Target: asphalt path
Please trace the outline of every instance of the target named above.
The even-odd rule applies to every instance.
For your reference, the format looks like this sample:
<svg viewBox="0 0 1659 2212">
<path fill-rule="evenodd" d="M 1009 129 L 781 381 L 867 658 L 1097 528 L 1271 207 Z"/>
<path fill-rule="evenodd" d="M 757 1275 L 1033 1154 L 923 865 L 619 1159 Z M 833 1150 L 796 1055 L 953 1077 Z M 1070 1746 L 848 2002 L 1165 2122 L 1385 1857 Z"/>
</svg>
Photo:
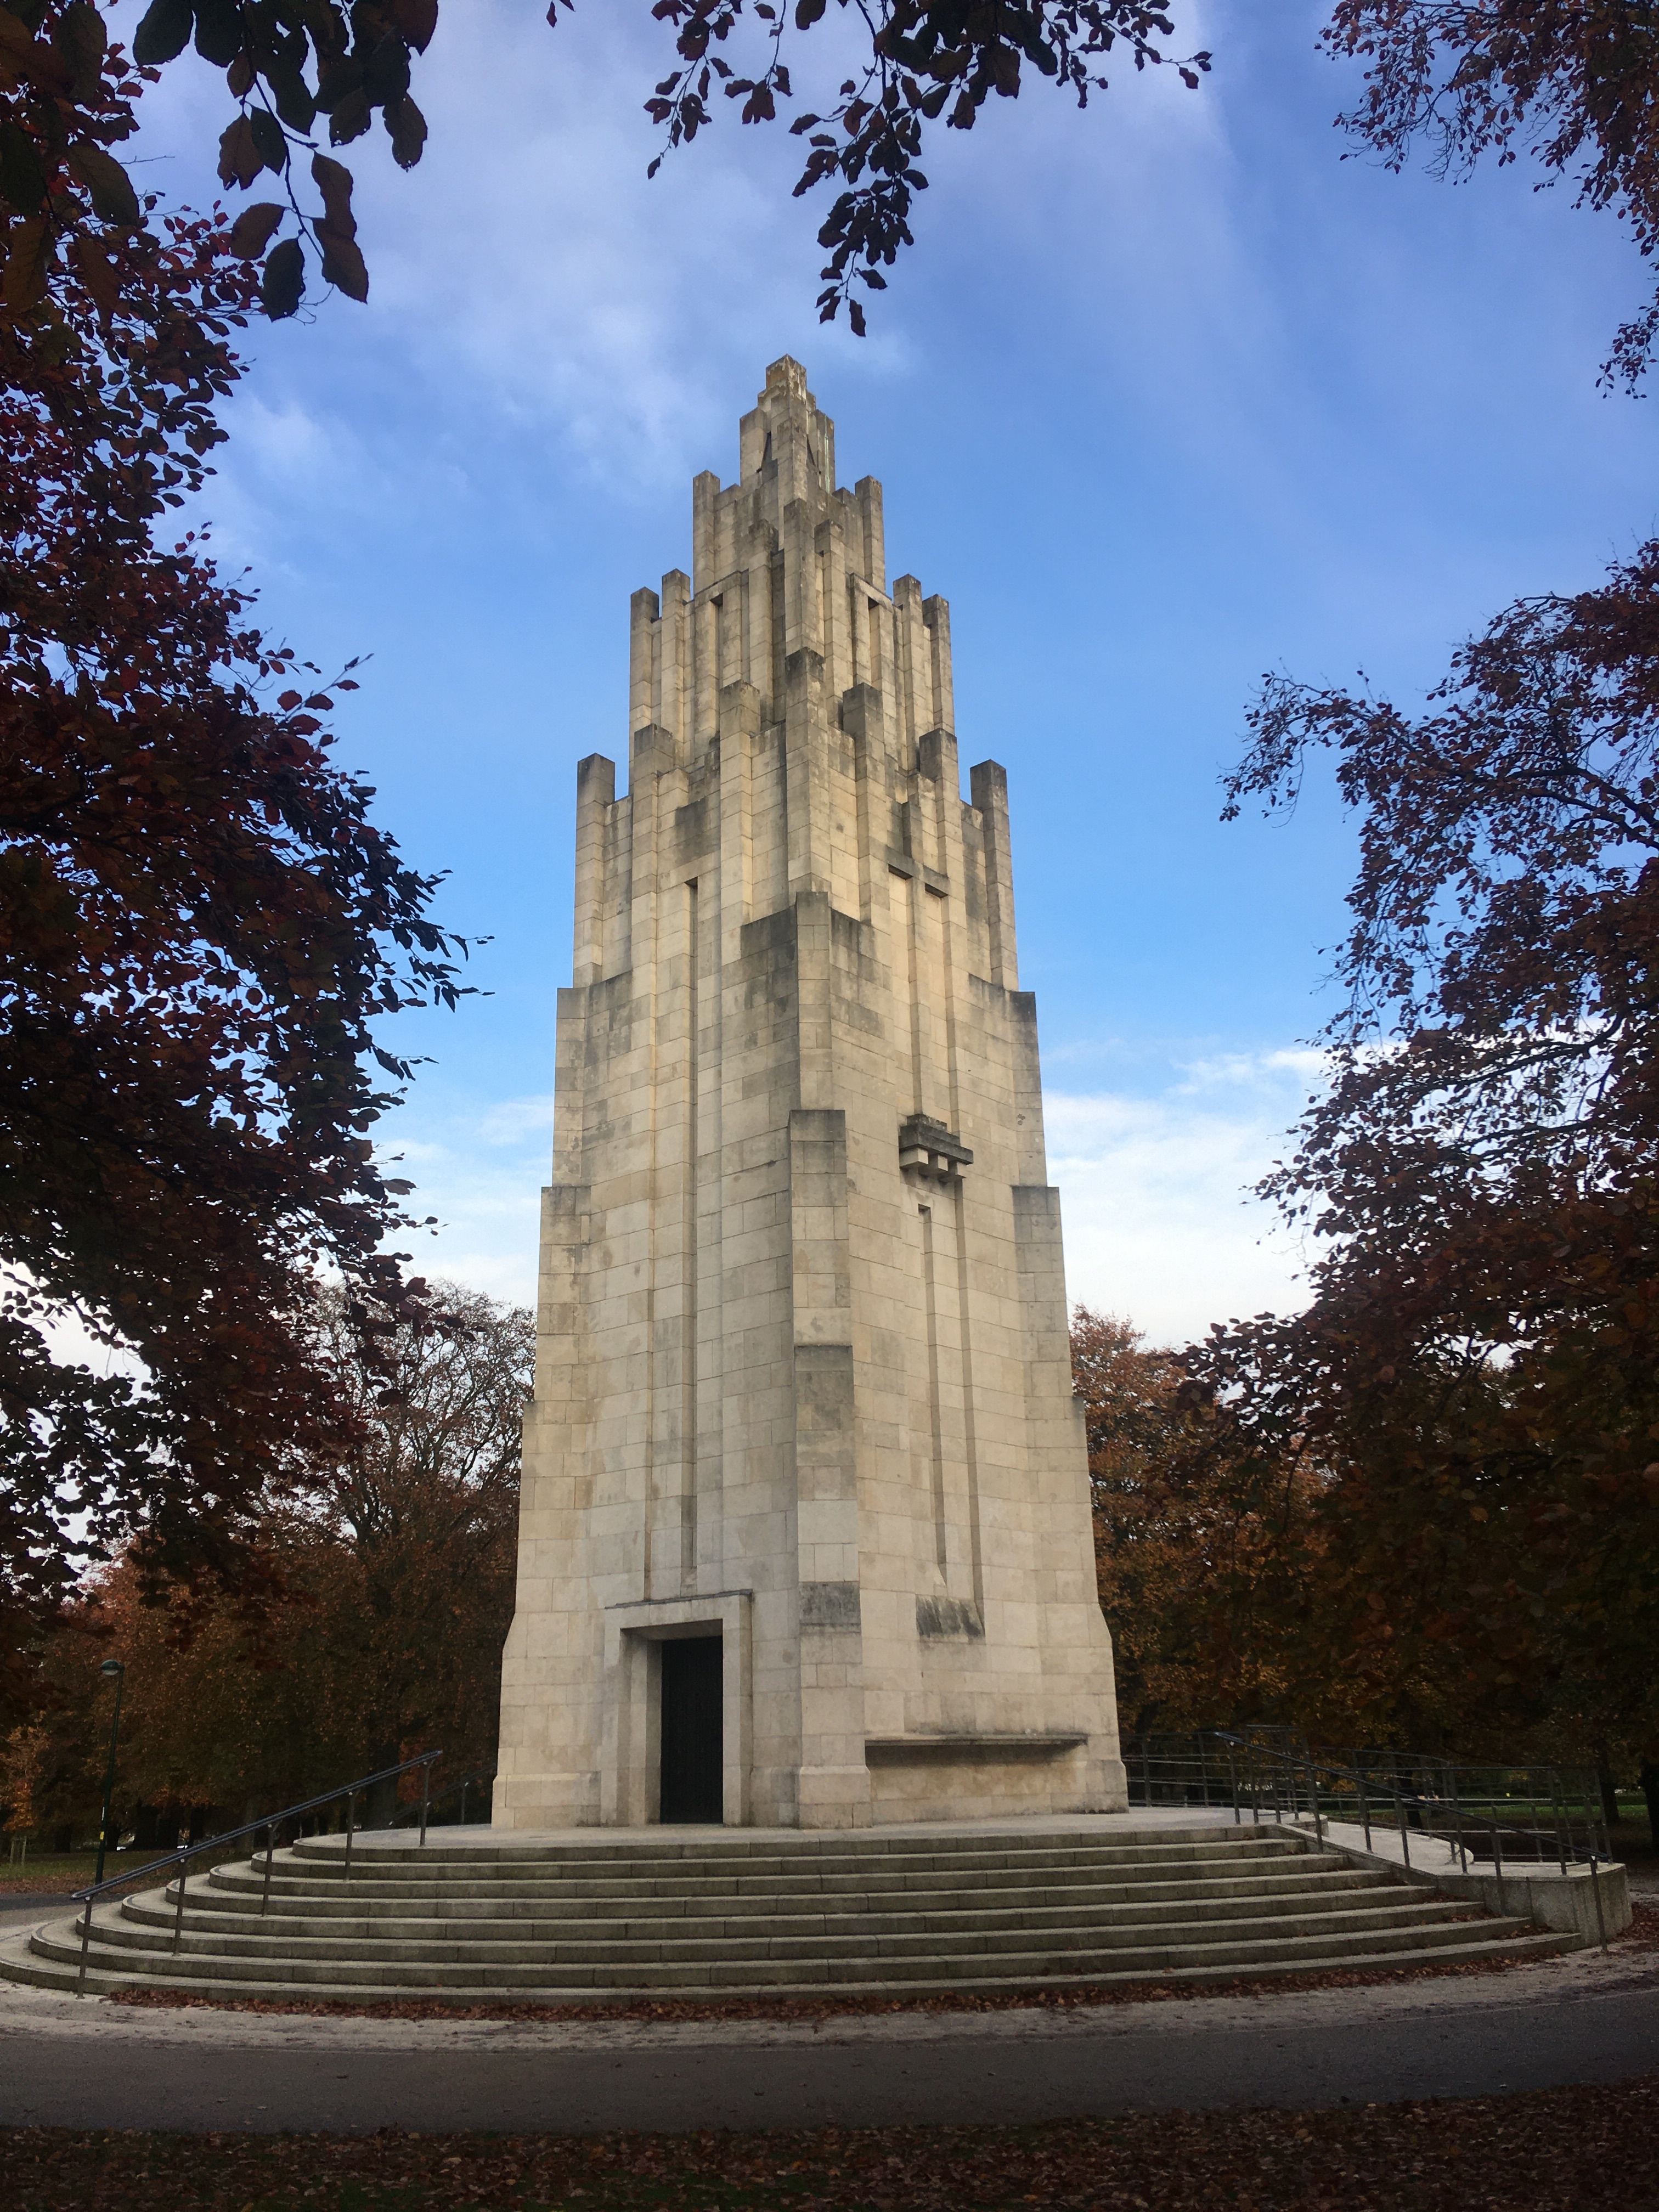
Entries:
<svg viewBox="0 0 1659 2212">
<path fill-rule="evenodd" d="M 1571 2083 L 1608 2083 L 1659 2070 L 1659 1987 L 1640 1981 L 1528 2000 L 1390 2014 L 1353 2005 L 1341 2019 L 1287 1995 L 1206 2025 L 1203 2004 L 1133 2008 L 1134 2018 L 1020 2023 L 989 2014 L 982 2032 L 930 2031 L 914 2018 L 904 2034 L 882 2034 L 876 2021 L 775 2037 L 759 2026 L 744 2038 L 688 2028 L 635 2044 L 556 2040 L 538 2048 L 511 2036 L 493 2050 L 474 2038 L 428 2048 L 355 2045 L 339 2022 L 310 2039 L 303 2019 L 287 2019 L 283 2042 L 237 2042 L 237 2016 L 219 2014 L 220 2028 L 173 2041 L 131 2013 L 129 2033 L 56 2035 L 46 2020 L 0 2034 L 0 2124 L 194 2130 L 574 2131 L 1023 2122 L 1179 2107 L 1313 2106 L 1513 2092 Z"/>
</svg>

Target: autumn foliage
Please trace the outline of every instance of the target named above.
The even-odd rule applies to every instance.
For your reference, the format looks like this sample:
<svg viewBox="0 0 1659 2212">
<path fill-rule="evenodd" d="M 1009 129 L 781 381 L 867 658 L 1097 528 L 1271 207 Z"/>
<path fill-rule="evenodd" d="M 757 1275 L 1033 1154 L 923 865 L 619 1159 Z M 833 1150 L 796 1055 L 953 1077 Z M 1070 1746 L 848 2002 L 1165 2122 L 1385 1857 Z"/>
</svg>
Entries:
<svg viewBox="0 0 1659 2212">
<path fill-rule="evenodd" d="M 1345 121 L 1352 133 L 1397 169 L 1423 144 L 1439 174 L 1466 174 L 1488 156 L 1505 164 L 1528 151 L 1542 164 L 1548 179 L 1571 179 L 1579 206 L 1612 211 L 1627 222 L 1642 258 L 1651 264 L 1659 250 L 1659 103 L 1655 100 L 1654 13 L 1644 0 L 1338 0 L 1322 38 L 1332 53 L 1360 59 L 1365 67 L 1364 96 Z M 1620 328 L 1603 377 L 1634 385 L 1644 377 L 1659 337 L 1659 292 Z"/>
<path fill-rule="evenodd" d="M 1361 829 L 1361 862 L 1339 965 L 1346 998 L 1326 1038 L 1332 1079 L 1264 1190 L 1323 1241 L 1304 1314 L 1219 1328 L 1183 1363 L 1221 1450 L 1240 1462 L 1316 1467 L 1321 1572 L 1299 1632 L 1310 1677 L 1340 1682 L 1356 1712 L 1379 1723 L 1408 1696 L 1432 1696 L 1464 1741 L 1526 1732 L 1590 1753 L 1648 1741 L 1659 1721 L 1651 1654 L 1659 1629 L 1659 544 L 1647 544 L 1593 592 L 1518 602 L 1461 651 L 1425 713 L 1408 715 L 1385 700 L 1268 680 L 1253 714 L 1255 744 L 1234 780 L 1231 803 L 1289 804 L 1310 761 L 1327 751 Z"/>
<path fill-rule="evenodd" d="M 1177 1732 L 1237 1723 L 1289 1720 L 1339 1739 L 1350 1734 L 1352 1717 L 1341 1692 L 1310 1674 L 1303 1656 L 1303 1629 L 1322 1597 L 1326 1538 L 1316 1511 L 1326 1485 L 1304 1454 L 1246 1449 L 1190 1381 L 1187 1354 L 1148 1347 L 1130 1322 L 1078 1307 L 1072 1325 L 1073 1382 L 1086 1413 L 1098 1590 L 1114 1642 L 1120 1723 L 1125 1733 Z"/>
<path fill-rule="evenodd" d="M 511 1617 L 516 1553 L 520 1421 L 530 1380 L 532 1317 L 448 1284 L 440 1291 L 444 1325 L 404 1325 L 368 1366 L 342 1297 L 325 1297 L 315 1320 L 316 1353 L 356 1417 L 345 1449 L 319 1455 L 262 1521 L 259 1542 L 279 1595 L 254 1607 L 230 1591 L 155 1585 L 129 1551 L 88 1578 L 46 1638 L 40 1708 L 0 1751 L 0 1822 L 40 1835 L 95 1824 L 111 1702 L 100 1664 L 112 1656 L 125 1665 L 116 1815 L 122 1827 L 147 1814 L 168 1842 L 180 1821 L 240 1822 L 430 1747 L 446 1752 L 442 1776 L 461 1776 L 493 1762 L 501 1645 Z"/>
<path fill-rule="evenodd" d="M 1421 714 L 1377 698 L 1266 679 L 1228 805 L 1291 808 L 1310 768 L 1328 756 L 1361 837 L 1349 933 L 1337 956 L 1345 998 L 1323 1040 L 1329 1079 L 1263 1190 L 1311 1240 L 1310 1301 L 1301 1314 L 1228 1323 L 1179 1354 L 1146 1351 L 1129 1327 L 1079 1310 L 1073 1364 L 1088 1412 L 1103 1599 L 1118 1644 L 1126 1725 L 1167 1728 L 1243 1720 L 1283 1721 L 1334 1740 L 1627 1767 L 1659 1730 L 1659 544 L 1644 545 L 1594 591 L 1517 602 L 1461 650 Z"/>
<path fill-rule="evenodd" d="M 65 240 L 94 237 L 78 188 L 92 191 L 100 222 L 138 222 L 135 188 L 111 148 L 130 135 L 137 85 L 189 54 L 223 73 L 228 116 L 216 146 L 221 183 L 265 195 L 242 206 L 231 233 L 235 251 L 257 265 L 264 313 L 283 319 L 300 307 L 312 275 L 362 302 L 371 282 L 352 208 L 354 174 L 317 142 L 343 149 L 380 126 L 394 162 L 407 170 L 420 162 L 428 127 L 410 88 L 438 30 L 438 0 L 149 0 L 131 36 L 130 59 L 111 47 L 104 13 L 89 0 L 19 0 L 0 9 L 0 85 L 12 102 L 0 130 L 1 188 L 15 216 L 5 276 L 7 302 L 42 296 L 46 271 Z M 1138 71 L 1170 61 L 1190 86 L 1210 64 L 1207 53 L 1173 54 L 1171 15 L 1152 0 L 879 0 L 859 12 L 868 46 L 849 77 L 791 124 L 808 138 L 796 195 L 825 185 L 837 193 L 818 238 L 830 252 L 819 306 L 826 320 L 847 301 L 854 330 L 865 327 L 854 283 L 876 289 L 905 244 L 914 195 L 927 187 L 919 161 L 929 126 L 969 130 L 991 96 L 1016 97 L 1030 71 L 1073 94 L 1080 106 L 1107 84 L 1106 59 L 1121 53 Z M 696 137 L 723 99 L 739 102 L 745 125 L 773 120 L 793 96 L 790 57 L 817 31 L 809 52 L 823 51 L 829 0 L 654 0 L 650 11 L 672 33 L 674 65 L 643 103 L 672 147 Z M 547 22 L 555 27 L 575 0 L 549 0 Z"/>
<path fill-rule="evenodd" d="M 344 1279 L 367 1340 L 410 1308 L 394 1238 L 407 1188 L 378 1164 L 371 1132 L 409 1070 L 375 1041 L 374 1024 L 408 1004 L 455 1000 L 454 944 L 427 916 L 437 879 L 412 871 L 369 816 L 370 788 L 332 763 L 325 723 L 335 697 L 251 622 L 249 597 L 172 518 L 223 435 L 217 412 L 240 372 L 231 342 L 256 301 L 256 280 L 222 216 L 162 217 L 112 176 L 82 125 L 117 139 L 130 126 L 137 81 L 76 5 L 39 12 L 27 53 L 0 40 L 0 130 L 9 216 L 0 344 L 0 1699 L 28 1697 L 29 1640 L 83 1563 L 136 1534 L 146 1572 L 257 1575 L 259 1504 L 294 1450 L 313 1451 L 345 1420 L 305 1337 L 319 1267 Z M 40 176 L 50 206 L 39 219 L 15 211 Z"/>
<path fill-rule="evenodd" d="M 714 2128 L 684 2132 L 443 2133 L 389 2125 L 351 2134 L 241 2129 L 205 2133 L 13 2127 L 0 2140 L 0 2186 L 21 2212 L 216 2212 L 224 2205 L 297 2212 L 309 2203 L 395 2206 L 402 2212 L 473 2206 L 580 2204 L 592 2212 L 1000 2212 L 1034 2204 L 1052 2212 L 1189 2212 L 1271 2203 L 1278 2212 L 1316 2212 L 1350 2203 L 1372 2212 L 1581 2212 L 1587 2206 L 1643 2206 L 1649 2199 L 1659 2091 L 1650 2075 L 1610 2084 L 1294 2109 L 1291 2076 L 1273 2105 L 994 2124 Z"/>
<path fill-rule="evenodd" d="M 441 68 L 438 0 L 149 0 L 122 53 L 94 0 L 21 0 L 0 9 L 0 190 L 10 211 L 3 283 L 8 307 L 40 299 L 54 256 L 70 240 L 101 251 L 100 226 L 138 223 L 135 187 L 113 149 L 131 135 L 138 84 L 186 57 L 223 72 L 226 100 L 216 152 L 220 181 L 248 194 L 231 231 L 236 250 L 257 267 L 264 313 L 282 318 L 297 311 L 313 275 L 361 302 L 371 282 L 352 207 L 354 173 L 319 143 L 343 149 L 380 129 L 394 163 L 407 170 L 421 161 L 428 125 L 411 89 L 419 73 Z M 1141 0 L 875 0 L 853 12 L 848 1 L 649 0 L 672 42 L 672 64 L 643 102 L 671 149 L 694 139 L 731 102 L 745 125 L 766 124 L 793 110 L 790 132 L 805 140 L 796 197 L 823 189 L 835 194 L 817 240 L 828 252 L 818 309 L 865 328 L 857 286 L 880 290 L 910 232 L 930 131 L 972 129 L 988 106 L 1042 79 L 1086 106 L 1122 62 L 1139 73 L 1167 64 L 1194 89 L 1213 62 L 1207 50 L 1184 51 L 1177 6 Z M 1344 124 L 1395 167 L 1425 141 L 1443 172 L 1532 150 L 1552 173 L 1576 177 L 1582 203 L 1623 215 L 1646 258 L 1659 243 L 1659 130 L 1651 98 L 1650 12 L 1637 0 L 1338 0 L 1322 37 L 1332 54 L 1364 63 L 1364 95 Z M 1659 304 L 1650 304 L 1619 331 L 1609 372 L 1638 380 L 1659 334 Z M 798 109 L 796 77 L 816 59 L 829 73 Z M 548 0 L 547 21 L 556 27 L 576 0 Z"/>
</svg>

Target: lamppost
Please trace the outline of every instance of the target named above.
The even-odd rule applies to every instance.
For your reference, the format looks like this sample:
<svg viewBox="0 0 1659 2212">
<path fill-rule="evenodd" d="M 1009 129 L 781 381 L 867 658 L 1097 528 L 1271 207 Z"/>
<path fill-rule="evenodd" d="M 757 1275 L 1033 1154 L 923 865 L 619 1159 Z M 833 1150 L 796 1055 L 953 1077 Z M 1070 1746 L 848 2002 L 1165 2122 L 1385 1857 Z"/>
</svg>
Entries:
<svg viewBox="0 0 1659 2212">
<path fill-rule="evenodd" d="M 115 1704 L 111 1731 L 98 1848 L 94 1887 L 104 1880 L 106 1852 L 110 1825 L 112 1797 L 115 1776 L 119 1717 L 125 1673 L 124 1663 L 112 1658 L 104 1661 L 100 1670 L 106 1676 L 114 1676 L 116 1684 Z"/>
</svg>

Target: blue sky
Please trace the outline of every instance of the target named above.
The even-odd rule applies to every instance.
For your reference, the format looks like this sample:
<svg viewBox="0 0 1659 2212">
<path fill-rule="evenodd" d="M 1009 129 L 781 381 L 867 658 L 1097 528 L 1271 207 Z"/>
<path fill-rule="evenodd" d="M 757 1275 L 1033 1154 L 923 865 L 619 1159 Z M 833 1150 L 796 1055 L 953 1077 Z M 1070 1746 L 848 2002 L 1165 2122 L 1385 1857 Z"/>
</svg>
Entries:
<svg viewBox="0 0 1659 2212">
<path fill-rule="evenodd" d="M 793 146 L 729 117 L 646 182 L 656 136 L 639 107 L 668 50 L 645 0 L 588 0 L 550 33 L 538 7 L 479 0 L 446 10 L 417 90 L 433 126 L 426 161 L 404 178 L 377 151 L 356 162 L 371 301 L 254 332 L 221 468 L 203 503 L 227 566 L 251 563 L 267 622 L 323 666 L 373 655 L 339 727 L 339 757 L 371 772 L 382 818 L 420 866 L 449 869 L 443 917 L 490 942 L 473 964 L 489 998 L 399 1024 L 399 1043 L 432 1054 L 393 1133 L 443 1231 L 420 1262 L 504 1296 L 529 1297 L 550 1118 L 554 990 L 568 978 L 574 763 L 595 749 L 624 757 L 628 594 L 689 560 L 691 474 L 736 471 L 736 422 L 777 355 L 797 354 L 837 427 L 842 476 L 884 480 L 890 565 L 951 599 L 963 758 L 1003 760 L 1011 777 L 1023 981 L 1039 993 L 1053 1175 L 1063 1191 L 1071 1294 L 1177 1340 L 1226 1316 L 1295 1301 L 1299 1255 L 1246 1196 L 1315 1077 L 1324 948 L 1340 934 L 1352 842 L 1326 790 L 1311 789 L 1291 822 L 1218 823 L 1218 778 L 1238 752 L 1249 690 L 1266 668 L 1421 696 L 1460 637 L 1518 592 L 1582 586 L 1654 528 L 1656 453 L 1651 404 L 1596 392 L 1595 368 L 1643 287 L 1638 260 L 1613 219 L 1577 212 L 1524 164 L 1455 186 L 1347 159 L 1333 121 L 1358 81 L 1316 52 L 1317 8 L 1213 4 L 1185 17 L 1217 64 L 1200 94 L 1127 70 L 1081 115 L 1042 83 L 931 155 L 917 237 L 862 343 L 816 324 L 817 211 L 788 200 Z M 207 70 L 179 67 L 154 101 L 150 177 L 179 197 L 204 196 L 199 169 L 167 149 L 217 132 L 224 95 Z"/>
</svg>

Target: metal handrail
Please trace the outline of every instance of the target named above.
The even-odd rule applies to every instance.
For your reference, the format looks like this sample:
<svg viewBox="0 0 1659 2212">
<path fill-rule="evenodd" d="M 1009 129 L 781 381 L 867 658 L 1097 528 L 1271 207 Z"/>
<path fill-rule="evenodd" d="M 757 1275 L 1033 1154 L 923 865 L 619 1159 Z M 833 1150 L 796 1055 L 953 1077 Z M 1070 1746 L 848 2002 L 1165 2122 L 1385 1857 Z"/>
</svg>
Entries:
<svg viewBox="0 0 1659 2212">
<path fill-rule="evenodd" d="M 497 1778 L 498 1767 L 490 1765 L 476 1769 L 457 1778 L 430 1798 L 430 1803 L 434 1809 L 458 1794 L 461 1800 L 461 1822 L 465 1825 L 467 1793 L 477 1784 L 493 1782 Z M 392 1826 L 412 1823 L 416 1816 L 414 1806 L 401 1809 L 393 1817 Z"/>
<path fill-rule="evenodd" d="M 175 1956 L 180 1950 L 186 1882 L 184 1867 L 191 1860 L 248 1836 L 263 1833 L 266 1843 L 261 1914 L 268 1912 L 276 1832 L 283 1823 L 346 1799 L 345 1879 L 349 1884 L 355 1832 L 355 1799 L 373 1786 L 419 1769 L 422 1774 L 421 1845 L 426 1844 L 431 1766 L 444 1755 L 441 1750 L 423 1753 L 192 1845 L 185 1845 L 131 1871 L 71 1893 L 70 1901 L 82 1904 L 82 1946 L 76 1994 L 84 1996 L 94 1903 L 106 1893 L 170 1867 L 179 1870 L 173 1949 Z"/>
<path fill-rule="evenodd" d="M 1542 1858 L 1545 1846 L 1561 1868 L 1611 1853 L 1604 1818 L 1577 1819 L 1570 1808 L 1567 1779 L 1553 1768 L 1461 1767 L 1442 1758 L 1396 1752 L 1350 1753 L 1351 1764 L 1318 1757 L 1289 1728 L 1201 1730 L 1182 1738 L 1131 1738 L 1125 1747 L 1126 1764 L 1146 1804 L 1154 1802 L 1154 1767 L 1163 1788 L 1176 1787 L 1190 1800 L 1196 1787 L 1207 1806 L 1212 1789 L 1241 1821 L 1245 1803 L 1259 1821 L 1265 1794 L 1270 1796 L 1275 1818 L 1288 1802 L 1290 1818 L 1302 1817 L 1304 1789 L 1317 1838 L 1322 1844 L 1326 1820 L 1357 1813 L 1370 1849 L 1373 1808 L 1398 1822 L 1403 1861 L 1409 1869 L 1412 1820 L 1426 1834 L 1445 1826 L 1449 1845 L 1467 1873 L 1472 1836 L 1490 1833 L 1496 1875 L 1502 1881 L 1504 1834 L 1513 1847 L 1530 1842 Z M 1504 1826 L 1496 1808 L 1510 1792 L 1479 1787 L 1481 1778 L 1500 1776 L 1522 1783 L 1532 1817 L 1524 1826 Z M 1573 1830 L 1586 1829 L 1583 1850 Z"/>
</svg>

